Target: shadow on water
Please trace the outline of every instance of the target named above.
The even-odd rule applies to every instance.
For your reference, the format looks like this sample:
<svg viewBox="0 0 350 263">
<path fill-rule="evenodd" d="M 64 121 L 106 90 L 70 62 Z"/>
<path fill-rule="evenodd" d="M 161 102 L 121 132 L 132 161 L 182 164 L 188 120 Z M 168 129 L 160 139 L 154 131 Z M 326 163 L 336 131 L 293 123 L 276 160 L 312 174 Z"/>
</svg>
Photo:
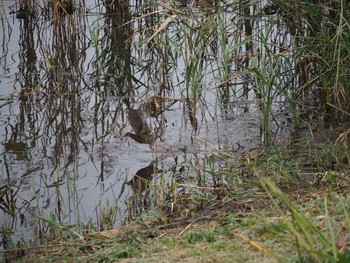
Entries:
<svg viewBox="0 0 350 263">
<path fill-rule="evenodd" d="M 191 174 L 198 174 L 197 184 L 206 184 L 197 168 L 205 162 L 204 157 L 214 158 L 217 163 L 228 158 L 235 160 L 234 155 L 220 156 L 222 150 L 232 153 L 250 149 L 262 140 L 259 105 L 254 100 L 261 95 L 256 90 L 254 78 L 250 74 L 235 75 L 235 72 L 243 72 L 249 67 L 253 50 L 250 42 L 243 42 L 241 30 L 249 37 L 265 22 L 241 19 L 235 12 L 249 16 L 251 12 L 246 8 L 231 6 L 222 15 L 212 16 L 221 7 L 216 3 L 191 9 L 176 1 L 179 9 L 173 9 L 165 4 L 154 5 L 140 1 L 102 1 L 97 5 L 92 1 L 49 1 L 39 4 L 35 1 L 21 1 L 18 7 L 14 1 L 4 1 L 1 13 L 4 28 L 1 61 L 0 123 L 2 148 L 1 157 L 0 200 L 0 221 L 4 237 L 15 229 L 18 241 L 24 236 L 32 237 L 36 233 L 46 233 L 52 223 L 83 227 L 89 223 L 102 227 L 101 215 L 95 216 L 103 207 L 110 206 L 114 212 L 109 226 L 121 224 L 128 218 L 133 218 L 140 212 L 156 205 L 155 199 L 168 199 L 157 190 L 157 184 L 173 188 L 172 182 L 192 181 Z M 268 103 L 275 103 L 274 110 L 281 112 L 267 118 L 272 127 L 268 136 L 286 135 L 290 130 L 286 123 L 279 125 L 286 112 L 283 96 L 275 93 Z M 212 39 L 200 33 L 198 28 L 208 33 L 214 23 L 223 33 Z M 232 21 L 236 22 L 235 32 L 229 35 L 227 25 Z M 3 248 L 12 245 L 3 241 Z M 280 45 L 290 45 L 284 39 Z"/>
</svg>

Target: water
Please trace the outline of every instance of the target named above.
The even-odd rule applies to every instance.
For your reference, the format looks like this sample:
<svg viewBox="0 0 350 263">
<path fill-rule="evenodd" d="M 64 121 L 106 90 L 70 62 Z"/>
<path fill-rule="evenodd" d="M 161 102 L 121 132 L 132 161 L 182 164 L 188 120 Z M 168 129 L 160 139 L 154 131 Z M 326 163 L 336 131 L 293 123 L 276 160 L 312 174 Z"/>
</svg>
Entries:
<svg viewBox="0 0 350 263">
<path fill-rule="evenodd" d="M 47 3 L 42 3 L 31 19 L 19 19 L 10 11 L 19 9 L 14 1 L 2 1 L 1 15 L 0 102 L 0 166 L 0 224 L 4 229 L 15 230 L 15 239 L 29 238 L 40 230 L 45 231 L 45 224 L 40 223 L 39 217 L 48 218 L 66 225 L 75 226 L 91 222 L 96 225 L 100 209 L 108 205 L 117 207 L 117 218 L 114 225 L 122 223 L 126 218 L 126 205 L 133 194 L 131 187 L 124 184 L 140 169 L 149 165 L 152 160 L 158 159 L 158 165 L 164 172 L 165 178 L 173 178 L 172 168 L 180 163 L 186 168 L 193 158 L 205 158 L 219 149 L 226 149 L 232 152 L 248 150 L 260 142 L 260 112 L 254 101 L 254 95 L 250 91 L 246 101 L 238 99 L 242 94 L 243 85 L 239 84 L 223 89 L 215 87 L 221 82 L 217 64 L 209 58 L 198 72 L 204 73 L 192 94 L 188 94 L 186 75 L 186 55 L 171 58 L 166 48 L 171 48 L 171 39 L 181 33 L 173 24 L 168 27 L 164 39 L 168 44 L 163 47 L 157 46 L 151 38 L 152 32 L 146 29 L 152 27 L 160 15 L 151 16 L 152 7 L 145 5 L 137 6 L 135 2 L 128 13 L 124 7 L 119 7 L 124 16 L 112 15 L 107 8 L 92 1 L 85 1 L 85 5 L 78 5 L 71 16 L 60 13 L 57 19 L 54 9 L 47 7 Z M 140 106 L 141 102 L 155 94 L 180 100 L 157 118 L 147 118 L 148 125 L 160 134 L 156 150 L 122 136 L 131 129 L 127 115 L 127 108 Z M 198 95 L 195 107 L 188 103 L 188 99 L 194 92 Z M 26 144 L 23 149 L 15 149 L 16 143 L 5 148 L 7 142 Z M 137 14 L 145 17 L 128 23 L 128 15 L 132 18 Z M 219 50 L 210 55 L 218 56 Z M 227 21 L 233 18 L 228 15 Z M 159 180 L 159 174 L 154 179 Z"/>
</svg>

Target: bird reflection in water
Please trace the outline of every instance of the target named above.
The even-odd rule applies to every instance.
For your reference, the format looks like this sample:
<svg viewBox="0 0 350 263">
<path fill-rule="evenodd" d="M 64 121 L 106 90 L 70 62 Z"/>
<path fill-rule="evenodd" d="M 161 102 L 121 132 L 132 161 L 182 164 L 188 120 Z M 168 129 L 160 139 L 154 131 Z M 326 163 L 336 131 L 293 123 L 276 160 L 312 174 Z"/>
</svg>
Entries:
<svg viewBox="0 0 350 263">
<path fill-rule="evenodd" d="M 154 164 L 156 162 L 152 161 L 149 165 L 149 166 L 143 168 L 137 171 L 134 177 L 129 181 L 126 184 L 132 187 L 133 191 L 136 193 L 142 193 L 147 189 L 148 189 L 150 182 L 152 179 L 156 168 Z"/>
</svg>

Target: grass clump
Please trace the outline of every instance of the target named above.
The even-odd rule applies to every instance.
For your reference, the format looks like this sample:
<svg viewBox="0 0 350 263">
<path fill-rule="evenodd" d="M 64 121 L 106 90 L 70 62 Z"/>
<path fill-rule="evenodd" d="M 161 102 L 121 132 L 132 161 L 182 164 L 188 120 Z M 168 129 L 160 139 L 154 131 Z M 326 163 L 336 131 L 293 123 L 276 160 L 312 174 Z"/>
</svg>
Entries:
<svg viewBox="0 0 350 263">
<path fill-rule="evenodd" d="M 283 221 L 279 221 L 277 222 L 273 222 L 265 224 L 261 226 L 257 229 L 257 233 L 260 237 L 272 239 L 274 238 L 278 238 L 279 234 L 284 233 L 287 228 L 287 226 Z"/>
<path fill-rule="evenodd" d="M 212 232 L 191 232 L 187 234 L 187 239 L 189 243 L 194 243 L 202 241 L 212 242 L 215 241 L 215 234 Z"/>
</svg>

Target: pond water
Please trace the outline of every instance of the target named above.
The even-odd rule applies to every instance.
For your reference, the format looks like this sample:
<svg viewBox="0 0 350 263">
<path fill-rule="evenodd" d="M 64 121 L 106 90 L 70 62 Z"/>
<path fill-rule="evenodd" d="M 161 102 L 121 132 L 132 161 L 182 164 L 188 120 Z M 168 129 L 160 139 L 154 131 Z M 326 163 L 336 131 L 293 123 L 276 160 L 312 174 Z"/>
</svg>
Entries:
<svg viewBox="0 0 350 263">
<path fill-rule="evenodd" d="M 131 216 L 128 212 L 129 202 L 134 193 L 130 184 L 125 184 L 141 169 L 156 161 L 158 169 L 163 172 L 154 174 L 154 181 L 170 181 L 180 177 L 187 178 L 196 172 L 195 164 L 221 150 L 225 150 L 232 154 L 231 161 L 235 161 L 235 156 L 254 147 L 261 142 L 261 112 L 255 102 L 254 81 L 238 77 L 232 78 L 229 85 L 225 84 L 223 53 L 227 51 L 237 54 L 246 54 L 248 47 L 242 45 L 235 49 L 226 49 L 218 40 L 206 45 L 194 29 L 207 21 L 204 15 L 200 19 L 200 10 L 183 7 L 181 13 L 172 13 L 165 4 L 155 7 L 146 2 L 130 2 L 129 6 L 108 1 L 100 2 L 89 0 L 84 2 L 73 1 L 74 6 L 59 6 L 52 2 L 42 2 L 22 7 L 18 1 L 3 1 L 0 5 L 1 31 L 0 76 L 0 224 L 3 230 L 14 231 L 19 239 L 47 229 L 40 217 L 67 225 L 75 226 L 90 223 L 98 228 L 104 209 L 115 207 L 115 226 L 121 223 Z M 148 144 L 141 144 L 124 135 L 132 130 L 128 116 L 128 111 L 146 104 L 151 101 L 156 108 L 165 109 L 157 117 L 150 116 L 145 108 L 144 121 L 158 137 L 152 150 Z M 279 112 L 271 123 L 272 130 L 279 136 L 288 134 L 289 128 L 285 120 L 289 110 L 284 107 L 283 98 L 276 96 L 274 109 Z M 229 8 L 218 21 L 227 27 L 223 30 L 227 36 L 227 45 L 233 46 L 243 40 L 232 33 L 229 24 L 234 20 L 236 26 L 244 22 Z M 231 72 L 239 70 L 238 65 L 231 61 Z M 185 20 L 192 23 L 188 29 L 180 22 Z M 215 162 L 220 165 L 219 157 Z"/>
</svg>

